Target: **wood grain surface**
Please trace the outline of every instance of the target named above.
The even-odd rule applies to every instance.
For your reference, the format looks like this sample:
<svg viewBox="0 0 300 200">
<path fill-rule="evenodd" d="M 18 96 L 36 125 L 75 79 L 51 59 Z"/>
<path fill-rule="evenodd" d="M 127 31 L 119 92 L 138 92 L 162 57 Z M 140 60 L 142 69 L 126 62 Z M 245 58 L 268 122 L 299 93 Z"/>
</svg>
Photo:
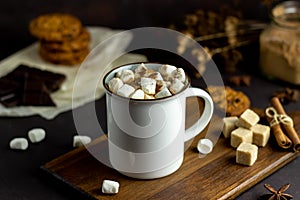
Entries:
<svg viewBox="0 0 300 200">
<path fill-rule="evenodd" d="M 198 140 L 206 135 L 207 129 L 206 129 L 192 141 L 191 146 L 186 150 L 183 163 L 179 170 L 172 174 L 166 177 L 152 180 L 140 180 L 127 177 L 108 167 L 100 162 L 90 154 L 89 151 L 97 151 L 99 153 L 107 147 L 107 140 L 105 136 L 98 138 L 88 145 L 88 152 L 85 147 L 80 147 L 49 162 L 42 166 L 42 169 L 66 184 L 74 188 L 74 192 L 81 192 L 94 199 L 181 199 L 233 199 L 246 190 L 297 157 L 300 153 L 294 153 L 290 151 L 279 149 L 272 138 L 267 146 L 259 149 L 257 162 L 250 167 L 240 165 L 235 163 L 235 149 L 230 146 L 229 141 L 221 136 L 215 145 L 213 151 L 204 157 L 197 153 L 196 146 Z M 186 127 L 190 126 L 198 117 L 201 113 L 201 109 L 194 109 L 203 103 L 196 98 L 189 98 L 187 101 L 187 116 Z M 120 190 L 118 194 L 114 195 L 106 195 L 101 193 L 101 186 L 104 179 L 114 180 L 120 182 Z M 295 112 L 290 115 L 294 119 L 296 131 L 300 132 L 300 112 Z M 219 120 L 217 115 L 213 118 Z M 208 131 L 221 131 L 212 129 Z M 104 158 L 108 155 L 102 155 Z"/>
</svg>

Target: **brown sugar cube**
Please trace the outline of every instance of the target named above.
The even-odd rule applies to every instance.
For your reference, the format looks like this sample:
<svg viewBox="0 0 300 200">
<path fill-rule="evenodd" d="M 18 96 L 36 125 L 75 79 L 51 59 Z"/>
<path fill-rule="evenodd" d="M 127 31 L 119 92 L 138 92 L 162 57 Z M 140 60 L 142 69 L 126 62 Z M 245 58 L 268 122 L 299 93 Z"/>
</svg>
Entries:
<svg viewBox="0 0 300 200">
<path fill-rule="evenodd" d="M 251 130 L 240 127 L 231 132 L 230 142 L 231 146 L 235 148 L 239 146 L 240 144 L 244 142 L 247 143 L 252 143 L 253 135 L 252 131 Z"/>
<path fill-rule="evenodd" d="M 256 145 L 248 143 L 241 143 L 238 147 L 236 153 L 236 163 L 244 165 L 251 166 L 254 164 L 257 159 L 258 152 L 258 148 Z"/>
<path fill-rule="evenodd" d="M 238 121 L 238 117 L 236 116 L 230 116 L 232 117 L 227 117 L 223 118 L 224 125 L 223 126 L 223 134 L 225 138 L 231 137 L 230 136 L 231 132 L 235 129 L 236 129 L 236 122 Z"/>
<path fill-rule="evenodd" d="M 252 127 L 251 128 L 251 129 L 253 133 L 253 143 L 257 145 L 257 146 L 265 147 L 269 139 L 270 135 L 270 127 L 265 125 L 259 124 L 257 124 Z"/>
<path fill-rule="evenodd" d="M 250 109 L 246 109 L 241 115 L 237 123 L 237 126 L 246 128 L 250 129 L 253 126 L 259 122 L 260 118 L 255 112 Z"/>
</svg>

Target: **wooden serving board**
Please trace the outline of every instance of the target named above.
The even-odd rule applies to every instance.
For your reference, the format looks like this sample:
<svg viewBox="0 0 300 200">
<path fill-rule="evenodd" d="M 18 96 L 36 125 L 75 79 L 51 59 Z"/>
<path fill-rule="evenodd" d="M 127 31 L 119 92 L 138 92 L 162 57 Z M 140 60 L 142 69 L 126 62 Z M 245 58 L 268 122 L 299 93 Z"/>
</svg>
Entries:
<svg viewBox="0 0 300 200">
<path fill-rule="evenodd" d="M 185 153 L 184 162 L 178 171 L 166 177 L 152 180 L 140 180 L 129 178 L 108 167 L 97 160 L 87 151 L 85 147 L 78 148 L 49 162 L 42 166 L 42 169 L 72 187 L 79 192 L 86 194 L 86 196 L 95 199 L 178 199 L 232 199 L 251 187 L 295 158 L 300 154 L 279 149 L 272 139 L 267 146 L 259 149 L 258 159 L 254 165 L 250 167 L 240 165 L 235 163 L 235 150 L 229 145 L 229 141 L 225 139 L 221 136 L 215 145 L 213 151 L 204 157 L 201 157 L 196 150 L 196 145 L 199 139 L 205 136 L 204 132 L 194 139 L 191 145 Z M 101 186 L 104 179 L 114 180 L 120 182 L 120 190 L 118 194 L 114 195 L 106 195 L 101 193 Z M 199 115 L 195 106 L 199 100 L 190 97 L 187 102 L 187 126 L 190 126 Z M 106 137 L 102 137 L 93 141 L 87 148 L 100 150 L 106 148 Z M 299 113 L 290 114 L 294 119 L 296 130 L 300 132 L 300 120 Z"/>
</svg>

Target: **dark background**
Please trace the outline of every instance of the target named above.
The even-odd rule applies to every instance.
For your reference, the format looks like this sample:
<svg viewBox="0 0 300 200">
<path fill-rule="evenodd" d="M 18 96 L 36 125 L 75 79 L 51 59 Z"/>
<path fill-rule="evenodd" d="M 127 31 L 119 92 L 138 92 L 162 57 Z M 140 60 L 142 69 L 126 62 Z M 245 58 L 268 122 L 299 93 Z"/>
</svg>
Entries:
<svg viewBox="0 0 300 200">
<path fill-rule="evenodd" d="M 267 20 L 267 7 L 258 0 L 249 0 L 245 1 L 239 0 L 211 0 L 207 1 L 191 0 L 176 0 L 152 1 L 148 0 L 144 1 L 134 0 L 76 0 L 72 1 L 52 0 L 45 0 L 41 1 L 33 0 L 8 0 L 0 2 L 0 31 L 1 45 L 0 49 L 1 57 L 3 58 L 20 49 L 25 47 L 36 40 L 29 34 L 28 27 L 29 21 L 41 14 L 56 12 L 65 12 L 73 14 L 80 18 L 83 24 L 93 26 L 103 26 L 121 29 L 128 29 L 147 26 L 160 26 L 165 27 L 172 23 L 182 19 L 183 16 L 198 9 L 217 11 L 220 7 L 225 5 L 233 9 L 241 11 L 245 19 L 252 19 Z"/>
<path fill-rule="evenodd" d="M 36 41 L 29 33 L 28 28 L 29 21 L 41 14 L 56 12 L 65 12 L 74 14 L 87 26 L 104 26 L 119 29 L 128 29 L 147 26 L 159 26 L 166 27 L 170 24 L 179 20 L 186 14 L 199 9 L 214 11 L 225 5 L 242 12 L 244 18 L 257 20 L 268 21 L 267 8 L 260 0 L 209 0 L 205 1 L 193 0 L 165 0 L 161 1 L 139 0 L 59 0 L 6 0 L 0 2 L 0 59 L 4 59 L 15 52 L 24 48 Z M 37 116 L 21 118 L 0 118 L 0 200 L 55 199 L 82 199 L 74 191 L 44 176 L 39 167 L 45 163 L 73 149 L 72 144 L 72 138 L 76 133 L 71 111 L 61 114 L 53 120 L 46 120 Z M 290 181 L 292 185 L 288 191 L 295 196 L 295 200 L 300 197 L 299 188 L 299 157 L 274 174 L 270 176 L 240 196 L 238 199 L 254 199 L 267 192 L 263 187 L 263 183 L 269 183 L 277 188 Z M 26 152 L 11 151 L 7 145 L 12 138 L 25 135 L 31 127 L 45 127 L 48 134 L 46 140 L 41 144 L 32 144 Z M 266 105 L 272 90 L 282 88 L 284 84 L 275 82 L 271 83 L 259 76 L 252 80 L 252 88 L 243 88 L 252 98 L 254 106 Z M 99 118 L 105 118 L 105 110 L 103 106 L 106 98 L 102 98 L 95 103 L 99 111 Z M 286 107 L 290 111 L 300 110 L 300 103 Z"/>
</svg>

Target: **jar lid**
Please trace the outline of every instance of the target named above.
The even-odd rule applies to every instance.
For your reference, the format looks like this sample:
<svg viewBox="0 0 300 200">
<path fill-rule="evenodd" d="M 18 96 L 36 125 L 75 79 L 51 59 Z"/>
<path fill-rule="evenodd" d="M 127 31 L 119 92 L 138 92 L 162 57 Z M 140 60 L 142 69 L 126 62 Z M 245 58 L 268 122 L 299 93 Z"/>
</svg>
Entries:
<svg viewBox="0 0 300 200">
<path fill-rule="evenodd" d="M 286 1 L 279 4 L 278 4 L 272 9 L 271 16 L 274 22 L 279 25 L 282 26 L 289 28 L 300 29 L 300 2 L 298 1 Z"/>
</svg>

